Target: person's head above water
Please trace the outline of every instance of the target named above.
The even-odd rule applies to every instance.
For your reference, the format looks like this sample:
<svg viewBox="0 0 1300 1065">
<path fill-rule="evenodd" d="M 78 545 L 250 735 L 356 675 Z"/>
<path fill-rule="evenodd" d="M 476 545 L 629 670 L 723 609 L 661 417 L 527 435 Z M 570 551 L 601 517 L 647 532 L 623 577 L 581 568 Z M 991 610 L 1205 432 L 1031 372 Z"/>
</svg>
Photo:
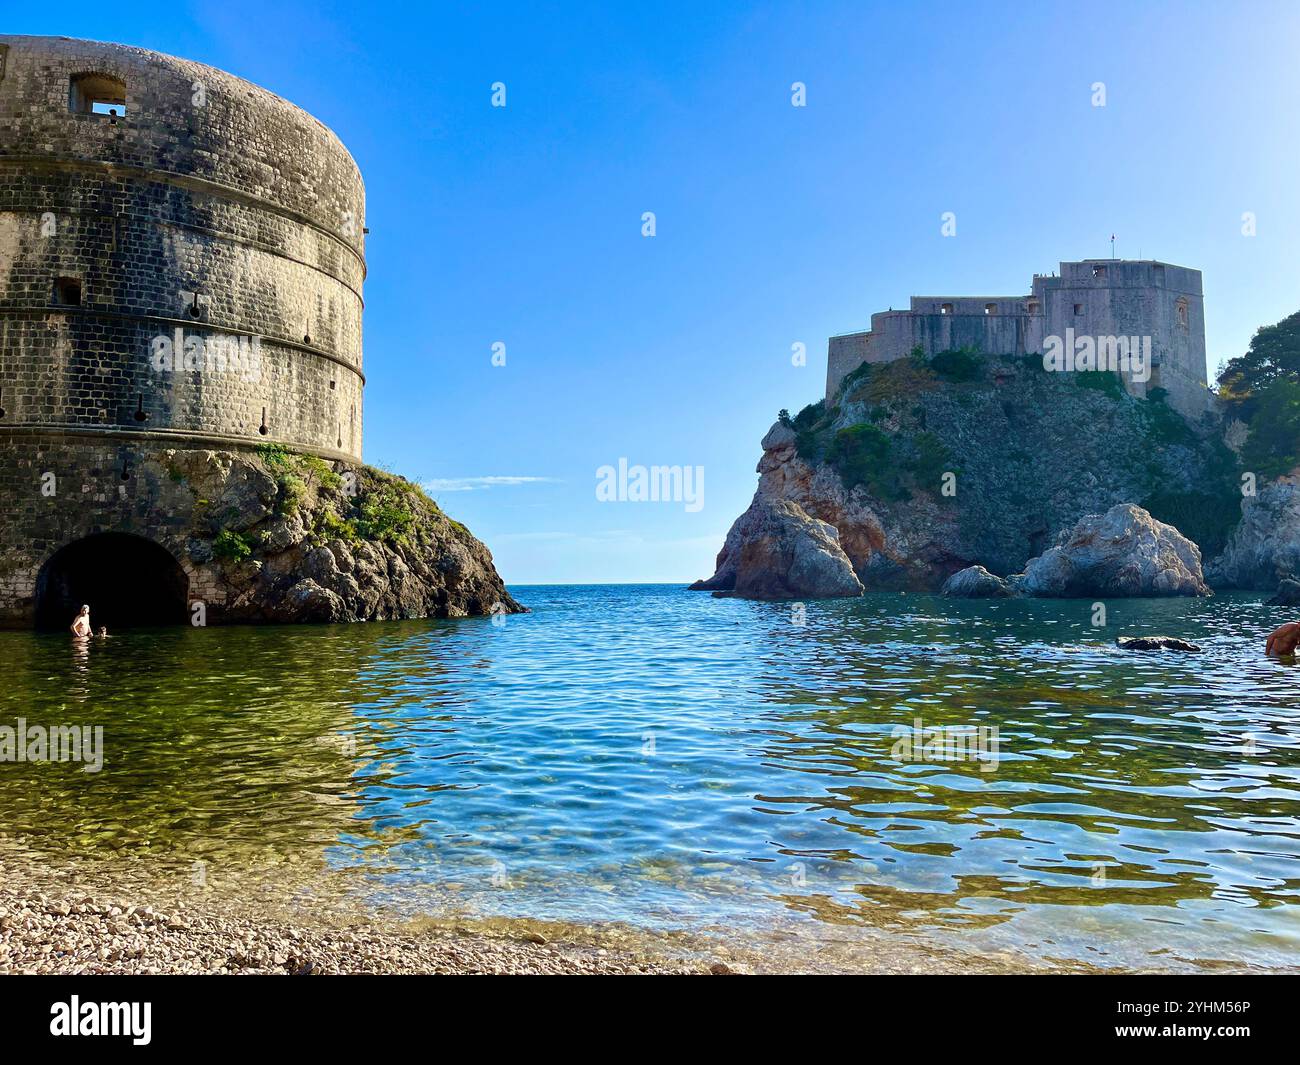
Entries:
<svg viewBox="0 0 1300 1065">
<path fill-rule="evenodd" d="M 90 608 L 89 605 L 83 605 L 80 610 L 80 616 L 88 616 L 90 612 Z"/>
</svg>

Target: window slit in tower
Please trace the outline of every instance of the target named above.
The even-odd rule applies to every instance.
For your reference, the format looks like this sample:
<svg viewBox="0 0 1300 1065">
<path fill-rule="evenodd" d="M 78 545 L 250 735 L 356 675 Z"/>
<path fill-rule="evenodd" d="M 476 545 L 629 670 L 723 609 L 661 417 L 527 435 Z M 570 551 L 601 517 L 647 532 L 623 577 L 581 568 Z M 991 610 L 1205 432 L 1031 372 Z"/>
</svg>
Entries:
<svg viewBox="0 0 1300 1065">
<path fill-rule="evenodd" d="M 262 435 L 267 435 L 269 431 L 269 427 L 267 423 L 266 408 L 262 407 L 262 415 L 261 424 L 259 428 L 259 433 Z"/>
<path fill-rule="evenodd" d="M 143 394 L 138 394 L 137 408 L 134 414 L 135 421 L 142 423 L 148 419 L 149 415 L 144 409 L 143 404 Z"/>
<path fill-rule="evenodd" d="M 65 306 L 80 306 L 82 302 L 82 287 L 80 278 L 64 277 L 55 277 L 53 287 L 53 300 L 56 305 Z"/>
</svg>

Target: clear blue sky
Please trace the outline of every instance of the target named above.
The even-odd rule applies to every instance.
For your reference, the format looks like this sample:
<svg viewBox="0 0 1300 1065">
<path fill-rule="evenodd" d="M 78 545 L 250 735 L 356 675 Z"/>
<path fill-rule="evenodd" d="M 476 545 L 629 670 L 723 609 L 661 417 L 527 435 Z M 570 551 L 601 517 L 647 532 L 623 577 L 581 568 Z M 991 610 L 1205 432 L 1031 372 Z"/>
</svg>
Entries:
<svg viewBox="0 0 1300 1065">
<path fill-rule="evenodd" d="M 1106 255 L 1114 231 L 1119 256 L 1163 259 L 1203 270 L 1210 365 L 1243 350 L 1254 328 L 1300 309 L 1300 198 L 1296 193 L 1300 114 L 1300 6 L 1291 3 L 709 4 L 434 4 L 246 3 L 5 4 L 5 30 L 121 41 L 206 62 L 258 83 L 307 109 L 336 131 L 359 163 L 368 187 L 365 458 L 428 484 L 445 508 L 488 543 L 507 582 L 681 581 L 708 575 L 726 529 L 751 499 L 760 439 L 781 406 L 795 411 L 822 394 L 827 335 L 867 327 L 870 313 L 922 293 L 1018 293 L 1061 260 Z M 704 466 L 705 506 L 692 514 L 681 505 L 596 502 L 596 469 L 618 462 Z M 957 237 L 940 236 L 942 212 L 957 213 Z M 807 107 L 791 107 L 792 82 L 807 83 Z M 494 81 L 507 84 L 507 108 L 490 107 Z M 641 237 L 642 212 L 656 212 L 657 236 Z M 791 366 L 792 343 L 807 344 L 808 366 Z M 1241 236 L 1244 211 L 1257 214 L 1258 236 Z M 1106 83 L 1107 107 L 1090 105 L 1095 81 Z M 506 343 L 506 367 L 490 364 L 495 341 Z"/>
</svg>

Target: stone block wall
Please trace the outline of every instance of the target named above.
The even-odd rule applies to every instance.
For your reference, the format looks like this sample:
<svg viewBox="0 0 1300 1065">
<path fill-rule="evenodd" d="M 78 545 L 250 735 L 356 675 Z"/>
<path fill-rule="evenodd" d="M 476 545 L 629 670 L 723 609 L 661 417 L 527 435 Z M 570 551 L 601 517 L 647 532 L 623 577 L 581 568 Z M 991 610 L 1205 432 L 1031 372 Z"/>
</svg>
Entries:
<svg viewBox="0 0 1300 1065">
<path fill-rule="evenodd" d="M 919 347 L 928 355 L 964 347 L 989 354 L 1025 354 L 1042 352 L 1047 336 L 1066 337 L 1069 328 L 1078 336 L 1150 337 L 1154 365 L 1149 382 L 1124 378 L 1130 393 L 1144 397 L 1154 387 L 1166 390 L 1171 404 L 1188 416 L 1196 416 L 1213 407 L 1213 397 L 1206 385 L 1203 293 L 1200 271 L 1152 261 L 1086 260 L 1060 263 L 1060 275 L 1035 275 L 1028 296 L 913 296 L 908 310 L 873 313 L 870 330 L 829 338 L 826 398 L 830 402 L 845 376 L 865 362 L 888 362 L 906 356 Z"/>
<path fill-rule="evenodd" d="M 55 38 L 5 36 L 5 66 L 0 80 L 0 410 L 0 431 L 139 429 L 185 435 L 211 445 L 274 441 L 327 456 L 360 457 L 362 407 L 361 333 L 365 195 L 357 167 L 335 136 L 313 117 L 272 94 L 210 67 L 127 47 Z M 77 111 L 77 86 L 86 75 L 122 87 L 121 115 Z M 257 351 L 256 369 L 195 355 L 197 341 L 214 354 L 242 341 Z M 192 357 L 159 361 L 178 338 Z"/>
</svg>

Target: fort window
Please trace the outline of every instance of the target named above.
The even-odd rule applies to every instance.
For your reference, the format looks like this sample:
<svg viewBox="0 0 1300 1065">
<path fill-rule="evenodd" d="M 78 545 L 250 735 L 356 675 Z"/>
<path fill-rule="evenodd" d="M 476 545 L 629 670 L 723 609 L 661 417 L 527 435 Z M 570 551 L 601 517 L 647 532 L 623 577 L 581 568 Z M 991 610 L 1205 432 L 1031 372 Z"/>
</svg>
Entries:
<svg viewBox="0 0 1300 1065">
<path fill-rule="evenodd" d="M 985 303 L 984 313 L 987 315 L 992 315 L 997 314 L 998 308 L 997 303 Z"/>
<path fill-rule="evenodd" d="M 1027 301 L 1026 308 L 1027 313 L 1031 315 L 1035 315 L 1040 313 L 1040 303 L 1035 300 Z"/>
<path fill-rule="evenodd" d="M 945 315 L 952 315 L 954 307 L 952 303 L 944 303 L 940 305 L 940 314 Z"/>
<path fill-rule="evenodd" d="M 65 306 L 80 306 L 82 302 L 82 288 L 80 278 L 59 277 L 54 279 L 53 288 L 53 301 L 56 305 Z"/>
<path fill-rule="evenodd" d="M 1073 306 L 1073 312 L 1075 316 L 1083 316 L 1083 304 L 1079 303 L 1075 303 Z"/>
<path fill-rule="evenodd" d="M 1097 279 L 1104 279 L 1107 275 L 1107 267 L 1103 265 L 1094 265 L 1092 268 L 1092 276 Z"/>
<path fill-rule="evenodd" d="M 126 113 L 126 85 L 120 80 L 105 74 L 82 74 L 73 76 L 70 83 L 69 108 L 74 113 L 102 115 L 113 118 L 124 117 Z"/>
<path fill-rule="evenodd" d="M 1181 297 L 1177 300 L 1176 307 L 1177 321 L 1179 326 L 1185 328 L 1188 326 L 1188 304 L 1186 299 Z"/>
</svg>

